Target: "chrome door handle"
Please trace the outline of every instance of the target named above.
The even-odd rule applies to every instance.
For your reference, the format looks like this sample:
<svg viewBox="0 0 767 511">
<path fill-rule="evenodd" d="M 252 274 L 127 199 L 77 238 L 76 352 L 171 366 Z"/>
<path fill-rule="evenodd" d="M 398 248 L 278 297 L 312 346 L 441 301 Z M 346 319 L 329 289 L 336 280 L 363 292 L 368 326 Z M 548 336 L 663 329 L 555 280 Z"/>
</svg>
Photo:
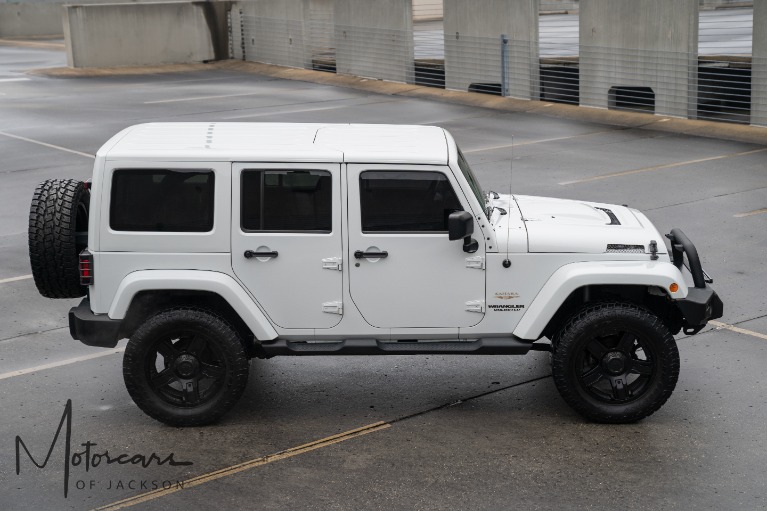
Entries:
<svg viewBox="0 0 767 511">
<path fill-rule="evenodd" d="M 279 255 L 277 251 L 271 251 L 257 252 L 250 250 L 246 250 L 244 253 L 244 257 L 248 259 L 255 258 L 253 257 L 260 258 L 262 257 L 267 258 L 275 258 Z"/>
<path fill-rule="evenodd" d="M 354 256 L 356 259 L 367 258 L 384 258 L 388 257 L 388 251 L 372 252 L 364 252 L 360 250 L 354 251 Z"/>
</svg>

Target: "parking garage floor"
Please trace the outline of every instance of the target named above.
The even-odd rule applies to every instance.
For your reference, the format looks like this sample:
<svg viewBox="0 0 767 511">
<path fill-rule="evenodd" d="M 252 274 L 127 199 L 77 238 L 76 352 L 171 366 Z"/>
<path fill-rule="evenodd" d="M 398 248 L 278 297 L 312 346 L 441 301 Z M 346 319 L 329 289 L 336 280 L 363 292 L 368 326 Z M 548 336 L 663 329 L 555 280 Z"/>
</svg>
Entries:
<svg viewBox="0 0 767 511">
<path fill-rule="evenodd" d="M 508 113 L 429 100 L 386 95 L 221 69 L 155 75 L 52 78 L 26 74 L 27 70 L 65 65 L 64 53 L 56 48 L 0 46 L 0 501 L 2 509 L 243 509 L 515 509 L 767 509 L 767 396 L 767 294 L 767 146 L 641 129 L 616 127 L 526 113 Z M 253 360 L 248 390 L 234 410 L 215 426 L 186 429 L 169 428 L 145 416 L 132 402 L 122 382 L 121 351 L 86 347 L 68 337 L 67 310 L 78 301 L 42 299 L 30 278 L 26 234 L 29 203 L 35 185 L 46 178 L 89 178 L 94 154 L 107 139 L 126 126 L 149 121 L 353 122 L 440 125 L 453 133 L 486 189 L 624 204 L 643 210 L 662 232 L 680 226 L 695 243 L 725 305 L 724 319 L 694 337 L 678 336 L 682 365 L 677 391 L 660 411 L 635 425 L 612 426 L 587 423 L 568 408 L 554 389 L 545 352 L 520 356 L 314 357 Z M 83 451 L 165 458 L 172 452 L 177 464 L 105 463 L 85 465 Z M 64 426 L 45 468 L 36 469 L 17 442 L 18 437 L 40 463 L 51 446 L 69 399 L 72 404 L 71 427 Z M 69 431 L 72 449 L 67 465 L 63 437 Z"/>
</svg>

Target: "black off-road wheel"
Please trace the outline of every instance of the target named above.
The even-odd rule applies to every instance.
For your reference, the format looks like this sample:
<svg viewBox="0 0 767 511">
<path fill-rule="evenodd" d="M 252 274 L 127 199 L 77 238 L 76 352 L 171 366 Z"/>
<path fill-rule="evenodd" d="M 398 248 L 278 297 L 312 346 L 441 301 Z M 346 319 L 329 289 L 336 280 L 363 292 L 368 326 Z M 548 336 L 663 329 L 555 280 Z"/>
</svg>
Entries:
<svg viewBox="0 0 767 511">
<path fill-rule="evenodd" d="M 665 403 L 674 390 L 679 375 L 679 355 L 673 336 L 659 318 L 649 311 L 638 306 L 626 303 L 600 303 L 587 306 L 569 320 L 553 340 L 552 369 L 554 381 L 560 394 L 569 405 L 588 420 L 604 423 L 631 423 L 651 415 Z"/>
<path fill-rule="evenodd" d="M 34 190 L 29 217 L 28 235 L 30 262 L 35 283 L 41 295 L 50 298 L 76 298 L 84 296 L 87 292 L 87 287 L 80 284 L 79 269 L 79 253 L 87 247 L 88 223 L 90 193 L 82 181 L 71 179 L 54 179 L 44 181 Z"/>
<path fill-rule="evenodd" d="M 206 310 L 190 308 L 168 310 L 157 314 L 140 326 L 129 340 L 124 354 L 123 373 L 127 390 L 139 408 L 154 419 L 172 426 L 201 426 L 218 420 L 236 403 L 244 391 L 248 378 L 249 360 L 239 335 L 233 327 L 220 317 Z"/>
</svg>

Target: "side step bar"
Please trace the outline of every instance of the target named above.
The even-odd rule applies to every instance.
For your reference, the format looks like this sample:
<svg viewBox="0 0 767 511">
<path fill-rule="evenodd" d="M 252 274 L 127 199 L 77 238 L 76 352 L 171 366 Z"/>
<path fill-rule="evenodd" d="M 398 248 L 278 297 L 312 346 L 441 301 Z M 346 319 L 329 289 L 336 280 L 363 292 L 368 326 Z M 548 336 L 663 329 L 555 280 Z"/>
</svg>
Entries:
<svg viewBox="0 0 767 511">
<path fill-rule="evenodd" d="M 511 354 L 520 355 L 525 354 L 530 350 L 541 350 L 531 342 L 515 338 L 486 338 L 473 341 L 381 341 L 374 339 L 351 339 L 328 342 L 312 342 L 279 340 L 262 342 L 260 348 L 265 356 L 297 355 L 397 355 L 420 354 L 466 354 L 489 355 Z"/>
</svg>

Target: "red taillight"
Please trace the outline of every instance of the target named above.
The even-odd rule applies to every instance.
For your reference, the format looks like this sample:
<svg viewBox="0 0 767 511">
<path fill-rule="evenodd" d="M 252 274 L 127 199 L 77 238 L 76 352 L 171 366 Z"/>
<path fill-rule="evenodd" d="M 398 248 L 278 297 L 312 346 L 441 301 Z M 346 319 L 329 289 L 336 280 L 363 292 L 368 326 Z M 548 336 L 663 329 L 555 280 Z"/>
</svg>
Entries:
<svg viewBox="0 0 767 511">
<path fill-rule="evenodd" d="M 93 284 L 94 278 L 93 255 L 86 249 L 80 253 L 79 258 L 80 285 L 89 286 Z"/>
</svg>

